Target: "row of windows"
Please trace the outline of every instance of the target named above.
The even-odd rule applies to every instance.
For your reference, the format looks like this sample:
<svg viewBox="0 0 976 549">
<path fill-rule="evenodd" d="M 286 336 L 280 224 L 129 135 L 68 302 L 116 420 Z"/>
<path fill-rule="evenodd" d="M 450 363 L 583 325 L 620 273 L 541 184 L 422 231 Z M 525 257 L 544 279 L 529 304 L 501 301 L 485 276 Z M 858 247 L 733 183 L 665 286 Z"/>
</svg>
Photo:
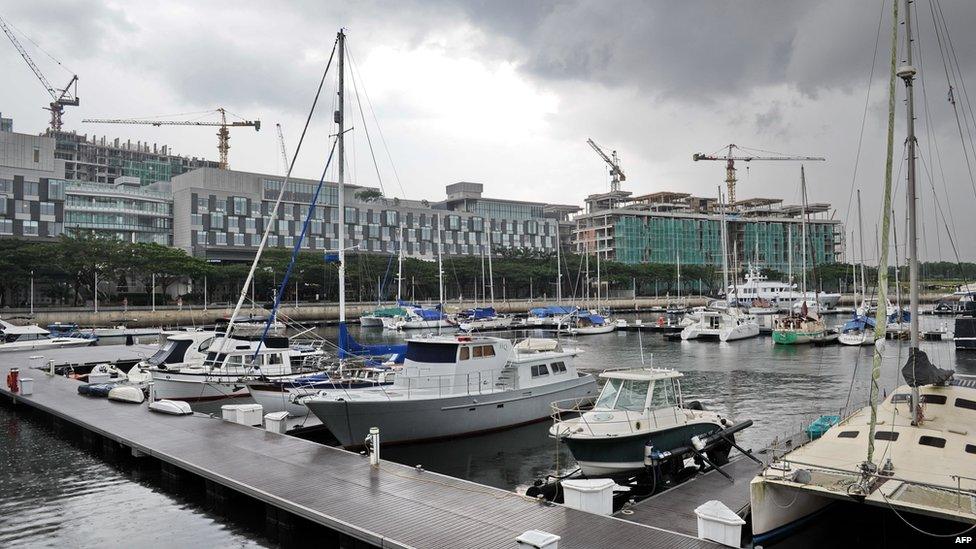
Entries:
<svg viewBox="0 0 976 549">
<path fill-rule="evenodd" d="M 567 368 L 564 362 L 556 362 L 551 364 L 548 368 L 546 364 L 534 365 L 531 368 L 531 375 L 534 379 L 536 377 L 547 376 L 550 374 L 550 368 L 553 375 L 567 372 Z"/>
<path fill-rule="evenodd" d="M 138 211 L 168 215 L 172 215 L 172 204 L 167 202 L 150 201 L 125 198 L 102 196 L 84 196 L 71 194 L 67 196 L 66 203 L 66 207 L 73 208 L 84 208 L 110 210 L 123 210 Z"/>
<path fill-rule="evenodd" d="M 470 358 L 486 358 L 495 356 L 495 351 L 493 345 L 481 345 L 477 346 L 462 346 L 460 349 L 459 360 L 467 360 Z"/>
</svg>

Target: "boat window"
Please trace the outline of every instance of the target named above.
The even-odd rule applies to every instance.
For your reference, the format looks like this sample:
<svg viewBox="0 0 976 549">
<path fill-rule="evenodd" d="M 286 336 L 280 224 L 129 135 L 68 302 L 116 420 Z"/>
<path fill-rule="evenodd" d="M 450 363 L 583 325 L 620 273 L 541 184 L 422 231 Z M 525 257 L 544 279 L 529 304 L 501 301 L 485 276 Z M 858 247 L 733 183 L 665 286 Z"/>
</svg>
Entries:
<svg viewBox="0 0 976 549">
<path fill-rule="evenodd" d="M 621 387 L 619 396 L 614 407 L 616 409 L 627 411 L 639 411 L 644 408 L 650 381 L 625 380 Z"/>
<path fill-rule="evenodd" d="M 836 436 L 839 438 L 855 438 L 859 435 L 859 431 L 842 431 Z"/>
<path fill-rule="evenodd" d="M 946 403 L 947 399 L 946 395 L 923 394 L 919 397 L 922 403 L 935 404 L 941 405 Z"/>
<path fill-rule="evenodd" d="M 531 373 L 532 377 L 537 377 L 550 375 L 549 374 L 547 367 L 544 363 L 540 365 L 533 365 L 531 368 Z"/>
<path fill-rule="evenodd" d="M 494 348 L 492 345 L 488 345 L 483 347 L 483 356 L 486 357 L 491 357 L 495 356 L 495 353 Z"/>
<path fill-rule="evenodd" d="M 479 358 L 483 356 L 483 352 L 484 348 L 483 346 L 475 346 L 473 347 L 472 348 L 472 354 L 474 358 Z"/>
<path fill-rule="evenodd" d="M 466 347 L 461 347 L 460 352 L 460 360 L 468 360 L 470 357 L 470 351 L 469 347 L 464 346 Z"/>
<path fill-rule="evenodd" d="M 919 444 L 939 448 L 944 448 L 946 443 L 946 439 L 938 437 L 924 435 L 919 438 Z"/>
<path fill-rule="evenodd" d="M 227 361 L 227 366 L 236 365 L 242 365 L 244 361 L 243 360 L 243 355 L 231 355 Z"/>
<path fill-rule="evenodd" d="M 267 364 L 283 364 L 283 359 L 281 353 L 273 353 L 268 355 L 267 356 Z"/>
<path fill-rule="evenodd" d="M 612 408 L 619 392 L 622 379 L 609 379 L 605 384 L 599 397 L 594 407 L 608 409 Z"/>
<path fill-rule="evenodd" d="M 971 444 L 967 444 L 964 450 L 968 453 L 976 454 L 976 445 Z"/>
<path fill-rule="evenodd" d="M 212 337 L 205 340 L 199 345 L 198 350 L 198 351 L 202 353 L 207 351 L 211 345 L 214 339 L 213 337 Z"/>
<path fill-rule="evenodd" d="M 892 405 L 903 402 L 909 402 L 911 398 L 909 393 L 900 393 L 898 394 L 893 394 L 891 398 Z"/>
<path fill-rule="evenodd" d="M 216 366 L 222 364 L 226 358 L 227 355 L 223 353 L 209 352 L 206 358 L 205 363 L 209 365 Z"/>
<path fill-rule="evenodd" d="M 956 398 L 955 402 L 955 406 L 957 407 L 969 409 L 976 410 L 976 401 L 968 400 L 969 399 Z"/>
<path fill-rule="evenodd" d="M 406 359 L 415 362 L 438 363 L 453 363 L 457 360 L 458 354 L 458 344 L 417 342 L 409 342 L 407 348 Z"/>
<path fill-rule="evenodd" d="M 650 406 L 655 409 L 672 405 L 671 404 L 671 397 L 669 389 L 670 383 L 663 380 L 658 381 L 660 382 L 656 382 L 654 387 Z"/>
<path fill-rule="evenodd" d="M 551 365 L 552 372 L 561 373 L 568 371 L 564 363 L 562 362 L 556 362 Z"/>
<path fill-rule="evenodd" d="M 879 431 L 875 433 L 875 439 L 878 440 L 893 441 L 897 441 L 899 433 L 894 431 Z"/>
</svg>

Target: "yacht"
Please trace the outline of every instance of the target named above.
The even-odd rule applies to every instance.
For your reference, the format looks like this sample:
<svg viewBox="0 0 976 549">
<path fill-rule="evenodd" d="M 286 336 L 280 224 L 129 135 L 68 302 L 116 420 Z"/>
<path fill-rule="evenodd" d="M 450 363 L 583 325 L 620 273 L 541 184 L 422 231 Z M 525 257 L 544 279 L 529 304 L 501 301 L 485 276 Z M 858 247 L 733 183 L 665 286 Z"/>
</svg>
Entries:
<svg viewBox="0 0 976 549">
<path fill-rule="evenodd" d="M 244 382 L 250 395 L 257 403 L 262 405 L 265 413 L 284 411 L 291 417 L 303 417 L 310 413 L 308 409 L 299 399 L 325 389 L 339 389 L 346 390 L 378 387 L 392 384 L 397 369 L 385 364 L 383 365 L 366 365 L 348 369 L 342 372 L 318 372 L 310 374 L 303 374 L 281 378 L 258 377 Z"/>
<path fill-rule="evenodd" d="M 805 302 L 800 312 L 792 312 L 775 320 L 772 336 L 774 343 L 784 345 L 808 344 L 823 341 L 827 336 L 827 330 L 824 321 L 815 314 L 810 313 Z"/>
<path fill-rule="evenodd" d="M 684 327 L 681 332 L 681 340 L 708 339 L 715 339 L 724 342 L 756 337 L 760 334 L 760 328 L 755 316 L 743 313 L 733 306 L 724 311 L 719 311 L 707 309 L 702 311 L 698 314 L 698 320 Z"/>
<path fill-rule="evenodd" d="M 406 309 L 402 306 L 378 308 L 368 314 L 360 316 L 359 323 L 361 327 L 384 327 L 384 319 L 390 319 L 403 318 L 406 314 Z"/>
<path fill-rule="evenodd" d="M 573 313 L 577 310 L 575 307 L 555 305 L 530 309 L 525 322 L 526 327 L 556 327 L 561 319 Z"/>
<path fill-rule="evenodd" d="M 310 409 L 345 447 L 360 446 L 371 427 L 378 427 L 384 444 L 445 438 L 503 429 L 546 419 L 550 414 L 549 406 L 552 401 L 596 395 L 596 382 L 592 375 L 577 373 L 574 361 L 578 350 L 564 349 L 557 340 L 530 338 L 515 342 L 493 337 L 459 335 L 408 338 L 405 360 L 392 385 L 358 390 L 328 389 L 296 400 Z"/>
<path fill-rule="evenodd" d="M 0 319 L 0 351 L 27 351 L 60 348 L 89 346 L 95 344 L 96 339 L 92 337 L 81 337 L 77 335 L 65 336 L 52 336 L 50 331 L 35 325 L 18 326 Z"/>
<path fill-rule="evenodd" d="M 581 407 L 579 401 L 562 401 L 552 403 L 554 424 L 549 435 L 566 443 L 585 476 L 592 477 L 630 475 L 645 468 L 645 458 L 651 450 L 660 454 L 675 452 L 679 462 L 683 462 L 685 452 L 692 454 L 693 437 L 703 437 L 733 427 L 734 422 L 720 413 L 706 410 L 697 402 L 684 403 L 680 385 L 681 373 L 674 370 L 649 368 L 607 370 L 598 376 L 606 381 L 592 408 Z M 721 464 L 726 462 L 731 445 L 726 442 L 705 452 L 709 460 Z"/>
<path fill-rule="evenodd" d="M 440 305 L 435 308 L 423 308 L 419 306 L 405 309 L 405 315 L 391 319 L 390 323 L 396 330 L 425 329 L 453 327 L 454 325 L 450 320 L 443 312 Z M 386 318 L 383 325 L 387 325 Z"/>
<path fill-rule="evenodd" d="M 320 350 L 312 349 L 295 350 L 289 347 L 288 339 L 283 337 L 266 337 L 262 343 L 260 338 L 225 337 L 212 334 L 198 342 L 199 334 L 194 332 L 189 338 L 170 338 L 169 343 L 173 344 L 173 350 L 160 360 L 149 359 L 151 364 L 145 369 L 151 377 L 155 399 L 191 401 L 217 400 L 248 395 L 244 380 L 258 376 L 274 378 L 319 370 L 316 360 L 323 356 Z M 184 354 L 177 362 L 181 349 Z"/>
<path fill-rule="evenodd" d="M 741 305 L 750 306 L 757 300 L 762 300 L 782 310 L 788 310 L 795 302 L 803 300 L 814 300 L 821 309 L 831 309 L 835 308 L 841 297 L 839 293 L 809 292 L 805 294 L 801 291 L 797 291 L 797 285 L 793 283 L 787 283 L 779 281 L 771 281 L 757 268 L 750 265 L 745 276 L 745 282 L 728 286 L 727 291 L 728 300 L 732 303 L 737 303 Z"/>
</svg>

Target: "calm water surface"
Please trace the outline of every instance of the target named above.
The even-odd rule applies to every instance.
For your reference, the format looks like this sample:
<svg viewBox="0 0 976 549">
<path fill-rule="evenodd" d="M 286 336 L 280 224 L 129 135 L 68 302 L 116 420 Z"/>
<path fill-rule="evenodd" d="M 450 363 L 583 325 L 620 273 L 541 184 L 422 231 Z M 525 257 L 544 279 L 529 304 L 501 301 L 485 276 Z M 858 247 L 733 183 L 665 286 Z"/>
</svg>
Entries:
<svg viewBox="0 0 976 549">
<path fill-rule="evenodd" d="M 125 544 L 132 546 L 263 546 L 265 542 L 257 534 L 226 523 L 191 502 L 160 490 L 157 479 L 114 468 L 74 445 L 62 441 L 31 418 L 0 407 L 0 546 L 59 546 L 88 547 Z M 667 342 L 660 335 L 617 332 L 563 341 L 582 350 L 578 363 L 580 369 L 596 373 L 608 367 L 634 367 L 644 363 L 683 371 L 682 388 L 686 401 L 695 399 L 738 420 L 752 419 L 755 425 L 736 436 L 745 447 L 758 448 L 775 437 L 798 430 L 820 414 L 863 403 L 867 400 L 872 348 L 795 346 L 775 346 L 767 336 L 733 343 Z M 384 448 L 384 458 L 411 465 L 421 464 L 429 469 L 500 488 L 522 490 L 538 477 L 575 468 L 570 453 L 547 436 L 547 421 L 499 433 L 450 441 Z M 955 368 L 959 373 L 976 374 L 976 355 L 956 355 L 951 343 L 925 342 L 921 345 L 936 365 Z M 899 371 L 906 358 L 907 344 L 891 341 L 882 370 L 881 385 L 885 392 L 902 383 Z M 397 336 L 373 330 L 360 332 L 354 328 L 353 333 L 363 342 L 392 341 Z M 923 329 L 935 329 L 942 320 L 924 316 Z M 335 328 L 323 328 L 319 333 L 334 340 Z"/>
</svg>

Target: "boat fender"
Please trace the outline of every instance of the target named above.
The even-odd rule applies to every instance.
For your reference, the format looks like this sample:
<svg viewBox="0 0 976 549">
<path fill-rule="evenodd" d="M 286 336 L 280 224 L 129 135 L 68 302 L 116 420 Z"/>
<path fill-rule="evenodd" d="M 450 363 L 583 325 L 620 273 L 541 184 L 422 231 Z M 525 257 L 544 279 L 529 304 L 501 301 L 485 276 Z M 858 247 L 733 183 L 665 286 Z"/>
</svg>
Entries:
<svg viewBox="0 0 976 549">
<path fill-rule="evenodd" d="M 792 481 L 796 483 L 805 485 L 810 483 L 812 479 L 811 473 L 805 469 L 798 469 L 793 473 L 792 477 Z"/>
<path fill-rule="evenodd" d="M 721 418 L 720 421 L 723 427 L 728 427 L 728 422 L 726 418 Z"/>
<path fill-rule="evenodd" d="M 705 448 L 705 444 L 699 436 L 695 435 L 696 436 L 691 437 L 690 441 L 693 447 L 700 452 Z"/>
</svg>

